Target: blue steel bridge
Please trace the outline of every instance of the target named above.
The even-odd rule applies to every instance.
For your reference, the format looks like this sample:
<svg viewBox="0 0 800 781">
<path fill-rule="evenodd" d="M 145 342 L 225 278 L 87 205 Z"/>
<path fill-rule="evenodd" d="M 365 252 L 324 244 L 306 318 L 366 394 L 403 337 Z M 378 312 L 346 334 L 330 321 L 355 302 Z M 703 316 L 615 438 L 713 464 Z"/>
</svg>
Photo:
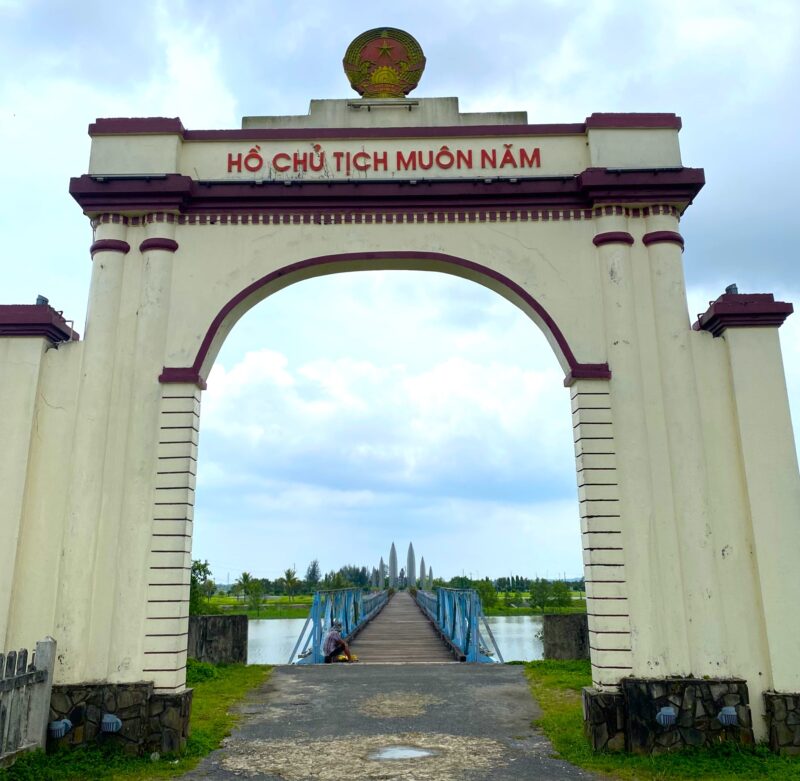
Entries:
<svg viewBox="0 0 800 781">
<path fill-rule="evenodd" d="M 472 589 L 451 589 L 441 588 L 434 592 L 417 590 L 414 596 L 406 591 L 399 591 L 390 598 L 387 591 L 364 593 L 360 588 L 315 592 L 310 612 L 289 660 L 290 664 L 319 664 L 324 662 L 322 643 L 333 621 L 338 620 L 343 625 L 342 634 L 361 663 L 370 664 L 400 663 L 417 664 L 441 662 L 502 663 L 503 659 L 484 615 L 478 593 Z"/>
</svg>

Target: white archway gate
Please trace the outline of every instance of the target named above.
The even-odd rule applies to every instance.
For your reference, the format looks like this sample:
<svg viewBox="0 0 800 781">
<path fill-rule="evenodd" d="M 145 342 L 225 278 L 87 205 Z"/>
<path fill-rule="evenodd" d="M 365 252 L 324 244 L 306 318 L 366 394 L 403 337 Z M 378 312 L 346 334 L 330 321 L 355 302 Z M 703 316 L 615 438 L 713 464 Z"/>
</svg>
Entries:
<svg viewBox="0 0 800 781">
<path fill-rule="evenodd" d="M 682 166 L 678 143 L 679 119 L 669 114 L 596 114 L 575 125 L 527 125 L 522 114 L 461 115 L 453 98 L 390 102 L 369 112 L 352 101 L 315 101 L 307 118 L 246 118 L 240 131 L 188 131 L 175 119 L 107 119 L 93 123 L 90 173 L 72 180 L 71 192 L 95 227 L 87 333 L 78 340 L 60 315 L 46 306 L 0 307 L 0 384 L 9 413 L 0 420 L 0 479 L 6 500 L 0 512 L 0 645 L 12 647 L 52 633 L 60 643 L 56 682 L 60 685 L 153 683 L 156 692 L 179 700 L 184 689 L 194 487 L 202 388 L 221 344 L 242 313 L 277 290 L 311 276 L 369 269 L 419 269 L 456 274 L 493 289 L 520 307 L 543 330 L 564 370 L 572 406 L 594 687 L 587 695 L 587 715 L 595 745 L 622 745 L 609 724 L 658 709 L 677 675 L 717 683 L 712 705 L 735 701 L 741 729 L 748 730 L 748 691 L 756 737 L 766 737 L 776 699 L 800 690 L 800 617 L 792 604 L 800 588 L 800 487 L 777 331 L 792 307 L 764 295 L 724 294 L 690 327 L 684 285 L 679 218 L 703 185 L 703 171 Z"/>
</svg>

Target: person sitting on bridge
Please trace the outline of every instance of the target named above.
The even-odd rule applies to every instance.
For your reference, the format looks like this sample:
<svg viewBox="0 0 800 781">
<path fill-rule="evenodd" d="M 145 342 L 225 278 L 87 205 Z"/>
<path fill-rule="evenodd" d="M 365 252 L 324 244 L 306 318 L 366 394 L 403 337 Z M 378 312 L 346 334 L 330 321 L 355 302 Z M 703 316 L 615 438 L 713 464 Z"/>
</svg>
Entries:
<svg viewBox="0 0 800 781">
<path fill-rule="evenodd" d="M 349 646 L 341 636 L 342 625 L 339 620 L 334 619 L 323 643 L 324 663 L 330 663 L 336 660 L 343 653 L 349 662 L 354 661 Z"/>
</svg>

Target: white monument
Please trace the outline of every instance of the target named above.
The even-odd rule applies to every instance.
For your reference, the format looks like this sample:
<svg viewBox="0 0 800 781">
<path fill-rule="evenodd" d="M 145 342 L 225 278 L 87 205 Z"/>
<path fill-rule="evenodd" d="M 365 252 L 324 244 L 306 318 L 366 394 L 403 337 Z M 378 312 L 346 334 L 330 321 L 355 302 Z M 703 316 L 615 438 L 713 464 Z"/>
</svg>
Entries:
<svg viewBox="0 0 800 781">
<path fill-rule="evenodd" d="M 217 353 L 241 316 L 274 293 L 310 277 L 372 269 L 409 269 L 456 275 L 491 289 L 520 308 L 545 335 L 564 373 L 564 415 L 571 414 L 595 691 L 614 694 L 626 677 L 741 677 L 748 686 L 757 738 L 768 734 L 761 698 L 800 692 L 800 566 L 800 482 L 777 329 L 793 308 L 766 295 L 725 293 L 691 327 L 683 277 L 681 222 L 704 183 L 703 170 L 684 166 L 679 145 L 680 119 L 672 114 L 595 114 L 571 124 L 528 124 L 525 113 L 460 113 L 457 98 L 377 97 L 360 85 L 364 98 L 312 101 L 308 116 L 244 117 L 241 129 L 191 130 L 175 118 L 101 119 L 91 124 L 89 171 L 70 181 L 70 192 L 86 216 L 93 264 L 85 338 L 81 339 L 50 306 L 0 306 L 0 492 L 0 648 L 21 647 L 49 634 L 58 640 L 57 684 L 149 681 L 163 694 L 184 692 L 195 478 L 203 391 Z M 394 45 L 417 51 L 397 30 L 369 31 L 395 43 L 374 49 L 391 58 Z M 413 546 L 408 547 L 408 584 L 416 583 Z M 394 544 L 389 559 L 390 585 L 398 584 Z M 390 71 L 366 64 L 367 80 Z"/>
</svg>

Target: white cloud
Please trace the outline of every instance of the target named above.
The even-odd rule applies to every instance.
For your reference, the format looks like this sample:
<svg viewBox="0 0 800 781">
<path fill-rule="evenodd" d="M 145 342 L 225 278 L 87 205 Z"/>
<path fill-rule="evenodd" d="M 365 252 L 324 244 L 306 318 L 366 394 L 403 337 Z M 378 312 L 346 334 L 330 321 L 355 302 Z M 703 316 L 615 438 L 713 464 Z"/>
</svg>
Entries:
<svg viewBox="0 0 800 781">
<path fill-rule="evenodd" d="M 226 345 L 210 376 L 203 404 L 203 428 L 198 478 L 197 551 L 207 550 L 204 534 L 212 535 L 219 522 L 230 532 L 232 520 L 218 509 L 221 497 L 250 523 L 238 536 L 270 538 L 270 560 L 300 558 L 301 542 L 293 536 L 358 539 L 351 554 L 366 562 L 403 533 L 410 536 L 442 574 L 459 572 L 462 566 L 490 568 L 491 563 L 504 572 L 511 561 L 527 573 L 535 558 L 532 534 L 538 548 L 549 550 L 574 575 L 580 560 L 569 401 L 555 358 L 534 325 L 509 303 L 469 282 L 442 276 L 396 273 L 352 275 L 335 280 L 329 277 L 304 292 L 282 291 L 282 303 L 267 301 L 258 328 L 246 327 L 246 333 L 279 333 L 269 347 L 242 353 Z M 292 302 L 307 303 L 320 322 L 336 322 L 340 308 L 349 312 L 345 325 L 315 350 L 307 348 L 318 328 L 303 334 L 305 307 L 292 311 Z M 551 535 L 541 520 L 555 506 L 572 520 Z M 344 544 L 338 564 L 327 547 L 330 568 L 351 559 Z M 369 333 L 366 342 L 351 341 L 353 334 Z M 459 313 L 465 305 L 470 315 L 465 323 Z M 528 342 L 543 346 L 543 351 L 529 350 Z M 403 335 L 392 324 L 402 318 Z M 408 311 L 409 296 L 420 305 Z M 277 533 L 282 524 L 292 535 Z"/>
</svg>

